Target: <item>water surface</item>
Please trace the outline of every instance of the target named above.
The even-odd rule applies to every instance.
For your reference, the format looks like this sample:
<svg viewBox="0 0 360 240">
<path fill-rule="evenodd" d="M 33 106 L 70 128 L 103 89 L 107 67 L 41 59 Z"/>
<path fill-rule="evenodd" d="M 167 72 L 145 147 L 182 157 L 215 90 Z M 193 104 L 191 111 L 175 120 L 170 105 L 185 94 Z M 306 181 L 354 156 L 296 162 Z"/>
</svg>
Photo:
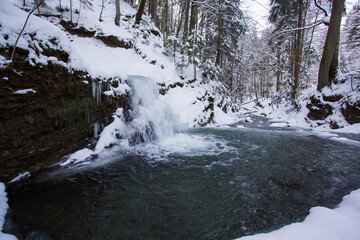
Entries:
<svg viewBox="0 0 360 240">
<path fill-rule="evenodd" d="M 26 183 L 8 188 L 9 202 L 11 210 L 7 217 L 6 231 L 16 234 L 19 238 L 29 236 L 42 236 L 38 239 L 203 239 L 230 239 L 260 232 L 267 232 L 297 221 L 303 220 L 311 207 L 320 205 L 333 208 L 341 201 L 343 196 L 360 187 L 360 170 L 359 147 L 333 141 L 303 132 L 226 128 L 203 128 L 191 130 L 164 141 L 152 144 L 142 144 L 130 148 L 113 150 L 91 163 L 83 166 L 70 166 L 65 170 L 54 169 L 33 178 Z"/>
</svg>

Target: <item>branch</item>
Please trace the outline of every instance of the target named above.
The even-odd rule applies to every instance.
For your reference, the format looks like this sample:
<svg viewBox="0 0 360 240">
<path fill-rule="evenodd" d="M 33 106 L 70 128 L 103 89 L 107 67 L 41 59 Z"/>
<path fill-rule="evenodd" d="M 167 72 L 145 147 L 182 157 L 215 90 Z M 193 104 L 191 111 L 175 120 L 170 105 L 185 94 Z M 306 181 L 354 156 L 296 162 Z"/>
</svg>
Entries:
<svg viewBox="0 0 360 240">
<path fill-rule="evenodd" d="M 318 4 L 316 0 L 314 0 L 315 5 L 321 10 L 323 11 L 326 17 L 328 16 L 328 12 L 322 7 Z"/>
<path fill-rule="evenodd" d="M 10 62 L 11 63 L 12 63 L 14 56 L 17 45 L 20 38 L 26 26 L 30 16 L 35 10 L 39 8 L 41 4 L 44 4 L 42 3 L 46 0 L 41 0 L 38 4 L 37 3 L 29 13 L 24 24 L 22 29 L 18 36 L 14 45 L 14 47 L 11 55 Z"/>
<path fill-rule="evenodd" d="M 277 34 L 273 36 L 273 38 L 277 36 L 288 32 L 301 30 L 305 30 L 313 28 L 323 23 L 322 21 L 317 21 L 319 22 L 315 22 L 313 25 L 305 27 L 300 28 L 288 29 L 278 33 Z"/>
</svg>

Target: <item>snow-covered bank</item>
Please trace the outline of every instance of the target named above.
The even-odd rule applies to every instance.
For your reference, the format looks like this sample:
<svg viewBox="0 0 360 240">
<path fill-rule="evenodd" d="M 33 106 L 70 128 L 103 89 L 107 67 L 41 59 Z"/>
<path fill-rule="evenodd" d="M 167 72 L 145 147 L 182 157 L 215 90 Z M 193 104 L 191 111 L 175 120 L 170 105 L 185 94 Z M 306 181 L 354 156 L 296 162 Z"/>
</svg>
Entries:
<svg viewBox="0 0 360 240">
<path fill-rule="evenodd" d="M 269 233 L 243 237 L 238 239 L 245 240 L 320 240 L 356 240 L 360 239 L 360 189 L 358 189 L 345 196 L 337 208 L 333 209 L 322 207 L 314 207 L 310 209 L 310 213 L 303 222 L 288 225 L 278 230 Z"/>
<path fill-rule="evenodd" d="M 8 200 L 6 195 L 7 195 L 5 191 L 5 187 L 4 183 L 0 182 L 0 239 L 3 240 L 14 240 L 18 239 L 14 236 L 9 234 L 2 233 L 3 226 L 5 221 L 5 216 L 9 207 L 7 203 L 7 199 Z"/>
<path fill-rule="evenodd" d="M 358 72 L 341 75 L 337 83 L 335 83 L 330 86 L 325 88 L 320 92 L 313 87 L 300 92 L 296 100 L 296 107 L 288 100 L 282 99 L 281 101 L 273 99 L 259 99 L 260 105 L 252 101 L 243 105 L 242 113 L 251 112 L 256 115 L 262 115 L 267 117 L 274 121 L 285 122 L 292 127 L 299 127 L 321 133 L 330 133 L 328 132 L 360 134 L 360 81 L 352 75 L 360 76 Z"/>
</svg>

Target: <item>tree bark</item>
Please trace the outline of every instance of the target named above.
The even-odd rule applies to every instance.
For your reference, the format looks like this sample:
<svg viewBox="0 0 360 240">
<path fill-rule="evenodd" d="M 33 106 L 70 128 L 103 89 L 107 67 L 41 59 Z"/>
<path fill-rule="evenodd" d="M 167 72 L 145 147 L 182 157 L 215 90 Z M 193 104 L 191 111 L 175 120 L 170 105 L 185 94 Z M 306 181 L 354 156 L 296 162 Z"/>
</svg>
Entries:
<svg viewBox="0 0 360 240">
<path fill-rule="evenodd" d="M 186 0 L 186 4 L 184 20 L 184 33 L 183 38 L 184 42 L 188 39 L 189 31 L 188 32 L 189 26 L 189 20 L 190 4 L 190 0 Z"/>
<path fill-rule="evenodd" d="M 120 26 L 120 19 L 121 15 L 120 10 L 120 0 L 115 0 L 116 15 L 115 16 L 115 24 L 116 26 Z"/>
<path fill-rule="evenodd" d="M 217 52 L 215 64 L 216 66 L 220 66 L 221 64 L 221 52 L 222 34 L 223 25 L 222 12 L 222 0 L 219 1 L 218 18 L 218 29 L 217 48 Z"/>
<path fill-rule="evenodd" d="M 140 22 L 145 6 L 146 0 L 141 0 L 139 8 L 136 14 L 135 23 L 135 25 L 138 25 Z"/>
<path fill-rule="evenodd" d="M 193 2 L 192 3 L 191 8 L 190 25 L 190 29 L 189 27 L 190 33 L 196 28 L 198 20 L 198 7 L 197 3 Z"/>
<path fill-rule="evenodd" d="M 178 38 L 181 30 L 182 25 L 183 17 L 185 13 L 185 9 L 187 8 L 183 7 L 180 14 L 180 18 L 178 23 L 178 27 L 176 31 L 176 38 Z"/>
<path fill-rule="evenodd" d="M 157 26 L 157 0 L 150 0 L 150 13 L 153 20 L 156 26 Z"/>
<path fill-rule="evenodd" d="M 339 44 L 340 34 L 341 19 L 344 8 L 344 4 L 345 0 L 334 0 L 333 3 L 330 20 L 329 27 L 326 38 L 318 75 L 318 83 L 317 88 L 319 91 L 326 86 L 329 86 L 331 82 L 335 79 L 337 73 L 338 63 L 338 48 Z"/>
<path fill-rule="evenodd" d="M 303 8 L 304 8 L 303 4 L 303 0 L 300 0 L 298 5 L 298 17 L 297 28 L 300 28 L 298 29 L 296 33 L 295 54 L 295 60 L 294 75 L 294 79 L 292 93 L 292 99 L 295 100 L 296 95 L 298 86 L 299 84 L 301 65 L 302 55 L 302 51 L 303 29 L 299 29 L 302 28 L 303 20 Z"/>
<path fill-rule="evenodd" d="M 164 41 L 165 42 L 166 42 L 168 35 L 168 17 L 169 13 L 168 0 L 164 0 L 164 6 L 162 16 L 162 27 L 161 27 L 163 35 Z"/>
</svg>

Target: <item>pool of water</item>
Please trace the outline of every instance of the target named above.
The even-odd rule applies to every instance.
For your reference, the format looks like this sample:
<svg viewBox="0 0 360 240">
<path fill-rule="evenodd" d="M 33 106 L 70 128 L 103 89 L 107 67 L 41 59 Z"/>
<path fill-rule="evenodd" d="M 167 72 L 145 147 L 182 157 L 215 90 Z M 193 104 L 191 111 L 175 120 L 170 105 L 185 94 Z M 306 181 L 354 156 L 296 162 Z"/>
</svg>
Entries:
<svg viewBox="0 0 360 240">
<path fill-rule="evenodd" d="M 129 148 L 114 148 L 88 164 L 51 169 L 20 184 L 9 186 L 8 191 L 10 210 L 6 218 L 5 231 L 17 235 L 19 239 L 83 239 L 231 239 L 251 234 L 270 231 L 294 222 L 303 220 L 311 207 L 320 205 L 333 208 L 341 201 L 343 196 L 360 187 L 360 164 L 359 153 L 360 147 L 333 141 L 304 132 L 227 128 L 202 128 L 191 130 L 164 141 L 151 144 L 143 144 Z"/>
</svg>

